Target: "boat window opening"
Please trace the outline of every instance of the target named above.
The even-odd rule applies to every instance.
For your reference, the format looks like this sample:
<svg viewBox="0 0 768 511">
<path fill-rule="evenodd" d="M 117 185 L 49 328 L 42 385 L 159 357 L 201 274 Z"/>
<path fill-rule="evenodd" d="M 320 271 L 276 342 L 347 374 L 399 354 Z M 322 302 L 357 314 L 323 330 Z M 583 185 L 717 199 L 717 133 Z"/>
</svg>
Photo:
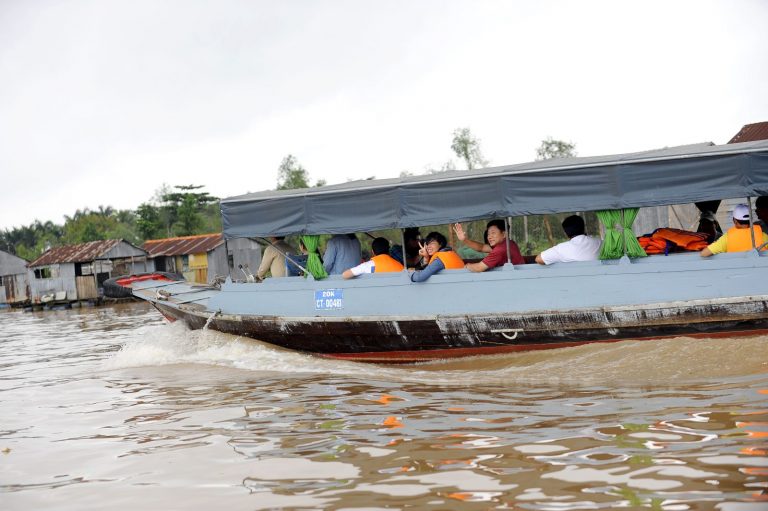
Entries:
<svg viewBox="0 0 768 511">
<path fill-rule="evenodd" d="M 532 215 L 513 217 L 509 218 L 508 238 L 518 244 L 521 253 L 526 259 L 535 257 L 543 251 L 560 243 L 568 240 L 561 226 L 563 220 L 568 217 L 577 214 L 585 220 L 585 230 L 587 234 L 595 237 L 604 238 L 600 223 L 594 211 L 585 211 L 583 212 L 568 212 L 540 215 Z M 483 232 L 485 222 L 483 222 L 479 233 Z M 482 235 L 471 239 L 482 239 Z"/>
</svg>

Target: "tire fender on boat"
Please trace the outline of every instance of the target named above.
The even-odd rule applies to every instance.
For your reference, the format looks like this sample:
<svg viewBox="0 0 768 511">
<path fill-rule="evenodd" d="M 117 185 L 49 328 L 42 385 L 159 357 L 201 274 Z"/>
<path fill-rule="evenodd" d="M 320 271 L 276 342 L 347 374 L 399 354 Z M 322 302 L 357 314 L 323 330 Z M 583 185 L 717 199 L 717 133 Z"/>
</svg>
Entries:
<svg viewBox="0 0 768 511">
<path fill-rule="evenodd" d="M 104 292 L 104 296 L 111 298 L 125 298 L 133 296 L 131 285 L 133 283 L 148 280 L 173 281 L 181 281 L 186 280 L 180 275 L 175 273 L 165 272 L 149 272 L 147 273 L 142 273 L 113 277 L 104 281 L 102 285 Z"/>
</svg>

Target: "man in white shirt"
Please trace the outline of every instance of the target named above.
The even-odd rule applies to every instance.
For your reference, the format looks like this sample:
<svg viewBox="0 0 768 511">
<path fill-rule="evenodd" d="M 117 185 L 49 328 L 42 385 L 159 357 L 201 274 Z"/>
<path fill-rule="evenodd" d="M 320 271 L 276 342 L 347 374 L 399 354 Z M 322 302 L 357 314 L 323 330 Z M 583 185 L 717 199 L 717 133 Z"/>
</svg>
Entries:
<svg viewBox="0 0 768 511">
<path fill-rule="evenodd" d="M 601 243 L 600 239 L 585 235 L 585 225 L 582 217 L 575 215 L 567 217 L 562 223 L 562 227 L 569 239 L 569 240 L 544 251 L 540 254 L 535 259 L 538 264 L 547 265 L 559 262 L 568 262 L 597 260 L 599 255 Z"/>
</svg>

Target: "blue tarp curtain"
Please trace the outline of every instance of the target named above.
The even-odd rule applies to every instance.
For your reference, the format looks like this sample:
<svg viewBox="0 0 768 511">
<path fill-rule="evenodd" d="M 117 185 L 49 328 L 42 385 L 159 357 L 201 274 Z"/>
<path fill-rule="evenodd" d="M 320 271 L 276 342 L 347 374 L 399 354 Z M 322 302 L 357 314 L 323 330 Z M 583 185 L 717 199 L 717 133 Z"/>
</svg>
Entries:
<svg viewBox="0 0 768 511">
<path fill-rule="evenodd" d="M 538 161 L 526 164 L 469 171 L 454 171 L 438 174 L 395 179 L 362 181 L 309 189 L 260 192 L 221 200 L 224 233 L 227 238 L 299 234 L 332 234 L 444 224 L 459 221 L 579 211 L 595 211 L 690 203 L 729 198 L 768 195 L 768 140 L 718 146 L 703 144 L 625 155 Z"/>
</svg>

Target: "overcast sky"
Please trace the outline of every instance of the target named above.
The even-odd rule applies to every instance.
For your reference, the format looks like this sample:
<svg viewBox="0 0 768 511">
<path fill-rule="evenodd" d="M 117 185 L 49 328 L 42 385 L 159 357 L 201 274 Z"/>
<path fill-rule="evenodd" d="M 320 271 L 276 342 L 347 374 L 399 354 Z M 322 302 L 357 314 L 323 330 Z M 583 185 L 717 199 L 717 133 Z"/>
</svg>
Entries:
<svg viewBox="0 0 768 511">
<path fill-rule="evenodd" d="M 396 0 L 196 1 L 78 0 L 64 1 L 0 0 L 0 229 L 49 220 L 59 223 L 77 209 L 105 206 L 130 210 L 149 200 L 163 183 L 205 185 L 208 192 L 221 198 L 275 187 L 281 158 L 293 153 L 314 179 L 326 179 L 329 184 L 369 177 L 395 177 L 403 171 L 419 173 L 455 158 L 450 149 L 453 130 L 467 126 L 480 141 L 483 154 L 494 166 L 531 161 L 541 140 L 549 136 L 575 143 L 580 156 L 611 154 L 708 141 L 725 144 L 744 124 L 768 120 L 768 0 L 680 1 L 576 1 Z"/>
</svg>

